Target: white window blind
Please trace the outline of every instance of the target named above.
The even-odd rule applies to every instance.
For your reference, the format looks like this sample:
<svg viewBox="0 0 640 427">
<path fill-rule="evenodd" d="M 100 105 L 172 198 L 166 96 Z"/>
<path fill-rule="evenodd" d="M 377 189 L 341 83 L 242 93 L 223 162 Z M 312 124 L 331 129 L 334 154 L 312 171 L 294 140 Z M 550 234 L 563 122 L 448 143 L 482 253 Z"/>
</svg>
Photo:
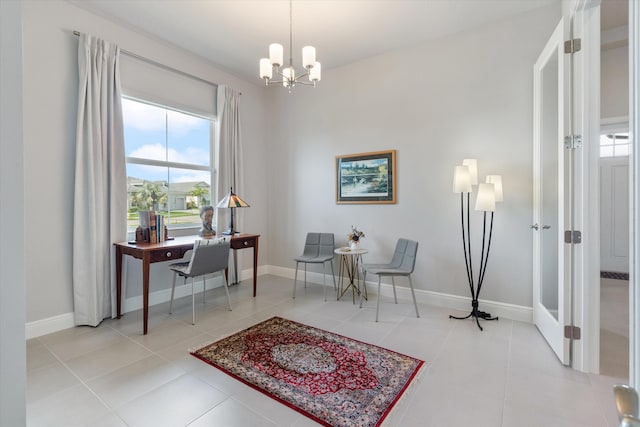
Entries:
<svg viewBox="0 0 640 427">
<path fill-rule="evenodd" d="M 140 99 L 179 110 L 186 111 L 214 119 L 216 115 L 216 107 L 217 87 L 213 85 L 165 67 L 154 64 L 149 61 L 125 53 L 120 56 L 120 67 L 121 85 L 123 94 L 129 97 Z"/>
</svg>

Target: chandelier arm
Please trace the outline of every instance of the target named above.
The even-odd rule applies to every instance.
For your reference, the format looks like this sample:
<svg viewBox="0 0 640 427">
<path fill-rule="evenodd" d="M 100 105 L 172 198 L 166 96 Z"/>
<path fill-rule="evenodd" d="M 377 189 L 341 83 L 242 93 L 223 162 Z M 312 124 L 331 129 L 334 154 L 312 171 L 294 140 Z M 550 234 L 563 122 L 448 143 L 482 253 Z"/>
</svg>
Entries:
<svg viewBox="0 0 640 427">
<path fill-rule="evenodd" d="M 281 84 L 285 82 L 288 82 L 288 80 L 275 80 L 269 79 L 267 85 L 277 84 Z M 293 83 L 303 85 L 315 86 L 315 84 L 313 82 L 301 81 L 296 80 L 291 83 Z"/>
<path fill-rule="evenodd" d="M 304 77 L 309 75 L 309 73 L 308 72 L 304 72 L 303 74 L 296 76 L 293 80 L 297 82 L 300 79 Z M 278 70 L 277 69 L 277 74 L 282 77 L 286 80 L 290 80 L 289 79 L 282 71 Z"/>
</svg>

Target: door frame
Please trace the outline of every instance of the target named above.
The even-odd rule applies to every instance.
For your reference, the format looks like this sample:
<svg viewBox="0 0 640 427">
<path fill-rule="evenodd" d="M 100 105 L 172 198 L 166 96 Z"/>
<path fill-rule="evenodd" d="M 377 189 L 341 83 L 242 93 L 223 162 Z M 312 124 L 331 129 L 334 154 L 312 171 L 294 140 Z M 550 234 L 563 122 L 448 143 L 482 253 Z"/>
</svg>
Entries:
<svg viewBox="0 0 640 427">
<path fill-rule="evenodd" d="M 629 329 L 630 333 L 629 350 L 629 357 L 630 365 L 629 369 L 631 385 L 638 388 L 640 384 L 640 330 L 638 317 L 640 316 L 640 293 L 638 289 L 636 276 L 640 270 L 640 225 L 638 217 L 640 210 L 640 179 L 639 175 L 640 167 L 640 151 L 632 148 L 630 160 L 630 222 L 631 238 L 629 258 L 630 276 L 630 302 Z M 637 147 L 638 133 L 640 129 L 640 66 L 640 4 L 634 0 L 629 0 L 629 90 L 630 94 L 629 117 L 629 133 L 635 147 Z"/>
<path fill-rule="evenodd" d="M 600 108 L 600 0 L 573 0 L 561 3 L 562 16 L 571 26 L 571 38 L 581 40 L 581 49 L 572 55 L 572 104 L 571 128 L 569 133 L 581 136 L 583 145 L 573 151 L 573 197 L 574 215 L 571 215 L 571 228 L 582 232 L 582 244 L 573 244 L 572 259 L 568 268 L 572 269 L 572 286 L 568 282 L 564 286 L 571 286 L 571 305 L 570 324 L 581 328 L 581 339 L 573 339 L 570 347 L 572 367 L 577 370 L 585 372 L 599 373 L 600 321 L 600 239 L 599 154 Z M 635 295 L 637 308 L 640 308 L 640 295 Z M 636 330 L 631 325 L 630 336 Z M 630 196 L 630 205 L 635 200 Z M 640 237 L 631 240 L 640 242 Z M 633 128 L 630 121 L 630 133 Z M 636 341 L 640 344 L 640 335 Z M 632 313 L 629 318 L 636 318 Z M 634 252 L 630 250 L 630 258 Z M 633 34 L 630 29 L 630 39 Z M 630 265 L 630 272 L 634 269 Z"/>
<path fill-rule="evenodd" d="M 581 50 L 573 55 L 573 133 L 582 136 L 582 148 L 575 150 L 575 176 L 574 204 L 575 208 L 574 229 L 582 231 L 582 243 L 575 245 L 573 303 L 573 324 L 581 328 L 581 339 L 573 341 L 573 368 L 585 372 L 599 373 L 599 368 L 600 294 L 599 296 L 600 264 L 599 166 L 600 98 L 600 0 L 574 0 L 563 4 L 563 17 L 571 20 L 572 30 L 572 38 L 581 38 Z"/>
</svg>

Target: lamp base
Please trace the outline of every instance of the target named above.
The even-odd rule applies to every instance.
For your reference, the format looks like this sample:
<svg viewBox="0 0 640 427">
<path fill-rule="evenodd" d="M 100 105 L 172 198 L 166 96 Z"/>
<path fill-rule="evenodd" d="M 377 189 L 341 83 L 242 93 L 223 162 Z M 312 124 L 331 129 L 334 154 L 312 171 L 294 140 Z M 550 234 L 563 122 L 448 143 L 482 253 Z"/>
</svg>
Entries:
<svg viewBox="0 0 640 427">
<path fill-rule="evenodd" d="M 232 230 L 231 229 L 221 232 L 222 235 L 232 235 L 237 234 L 240 232 L 236 230 Z"/>
<path fill-rule="evenodd" d="M 479 322 L 479 319 L 488 320 L 499 320 L 498 316 L 492 317 L 490 313 L 485 312 L 478 310 L 478 300 L 472 300 L 472 311 L 468 315 L 463 317 L 459 317 L 451 315 L 448 317 L 459 320 L 469 319 L 467 318 L 474 317 L 478 327 L 482 332 L 483 329 Z"/>
</svg>

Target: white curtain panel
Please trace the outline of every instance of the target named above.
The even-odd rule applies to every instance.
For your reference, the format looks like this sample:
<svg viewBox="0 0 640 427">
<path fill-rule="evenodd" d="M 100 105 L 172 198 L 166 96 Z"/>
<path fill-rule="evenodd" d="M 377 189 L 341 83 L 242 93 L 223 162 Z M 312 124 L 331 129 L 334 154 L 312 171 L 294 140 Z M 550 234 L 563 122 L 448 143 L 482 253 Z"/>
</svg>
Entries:
<svg viewBox="0 0 640 427">
<path fill-rule="evenodd" d="M 119 46 L 82 33 L 79 39 L 78 57 L 79 89 L 76 140 L 76 156 L 74 201 L 73 268 L 74 314 L 75 324 L 97 326 L 104 318 L 116 315 L 115 266 L 113 243 L 126 240 L 126 174 L 119 66 Z"/>
<path fill-rule="evenodd" d="M 228 193 L 231 187 L 238 196 L 246 201 L 244 193 L 243 178 L 243 163 L 239 106 L 241 93 L 224 85 L 219 85 L 217 92 L 218 139 L 219 144 L 218 163 L 217 198 L 221 199 Z M 229 209 L 217 209 L 217 227 L 218 233 L 227 230 L 229 223 Z M 237 230 L 243 231 L 242 209 L 234 209 L 234 223 Z"/>
</svg>

